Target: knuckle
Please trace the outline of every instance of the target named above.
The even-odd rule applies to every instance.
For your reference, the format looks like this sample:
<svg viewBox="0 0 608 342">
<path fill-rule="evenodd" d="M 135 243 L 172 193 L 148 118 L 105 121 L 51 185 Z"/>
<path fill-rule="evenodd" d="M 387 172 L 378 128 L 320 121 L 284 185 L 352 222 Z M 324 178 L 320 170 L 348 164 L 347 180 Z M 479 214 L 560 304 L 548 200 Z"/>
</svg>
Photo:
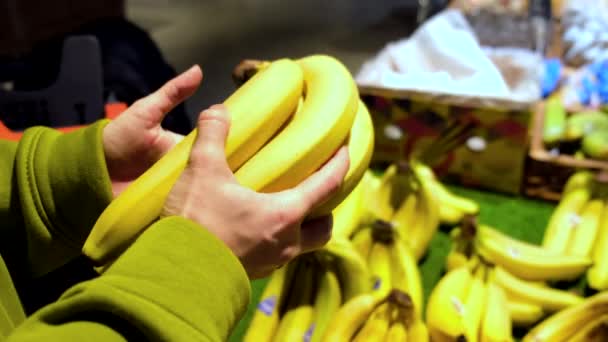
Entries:
<svg viewBox="0 0 608 342">
<path fill-rule="evenodd" d="M 290 246 L 284 249 L 283 249 L 278 259 L 279 265 L 281 265 L 285 264 L 289 262 L 295 258 L 300 254 L 300 248 L 297 246 Z"/>
</svg>

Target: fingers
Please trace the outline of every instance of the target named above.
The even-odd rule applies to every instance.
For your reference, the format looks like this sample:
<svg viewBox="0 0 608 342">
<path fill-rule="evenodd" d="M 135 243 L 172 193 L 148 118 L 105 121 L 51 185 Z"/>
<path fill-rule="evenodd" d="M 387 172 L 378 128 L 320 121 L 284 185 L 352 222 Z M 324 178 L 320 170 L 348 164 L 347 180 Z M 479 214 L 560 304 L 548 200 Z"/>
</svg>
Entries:
<svg viewBox="0 0 608 342">
<path fill-rule="evenodd" d="M 286 195 L 295 195 L 302 202 L 297 204 L 305 213 L 324 202 L 334 193 L 338 190 L 349 168 L 349 159 L 347 146 L 342 146 L 336 153 L 325 165 L 293 189 L 288 190 Z"/>
<path fill-rule="evenodd" d="M 145 117 L 147 123 L 152 127 L 159 125 L 168 112 L 191 96 L 196 91 L 202 80 L 203 74 L 201 69 L 197 64 L 188 70 L 177 76 L 163 85 L 160 89 L 136 103 L 137 113 Z"/>
<path fill-rule="evenodd" d="M 327 215 L 310 220 L 302 223 L 301 228 L 300 240 L 301 248 L 303 253 L 311 251 L 319 248 L 326 244 L 330 240 L 331 236 L 333 221 L 332 215 Z"/>
<path fill-rule="evenodd" d="M 198 119 L 197 126 L 198 131 L 196 139 L 193 145 L 190 162 L 193 167 L 211 169 L 215 171 L 232 174 L 227 162 L 225 152 L 225 147 L 230 125 L 230 117 L 228 111 L 224 105 L 215 105 L 201 113 Z"/>
</svg>

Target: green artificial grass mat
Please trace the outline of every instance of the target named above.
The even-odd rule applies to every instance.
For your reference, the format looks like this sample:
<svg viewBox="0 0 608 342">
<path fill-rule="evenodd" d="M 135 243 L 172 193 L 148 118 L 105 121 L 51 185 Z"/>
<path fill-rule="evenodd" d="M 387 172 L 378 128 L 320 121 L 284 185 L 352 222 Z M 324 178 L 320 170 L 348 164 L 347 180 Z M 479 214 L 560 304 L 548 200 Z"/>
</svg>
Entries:
<svg viewBox="0 0 608 342">
<path fill-rule="evenodd" d="M 555 207 L 555 203 L 536 200 L 520 197 L 470 189 L 458 186 L 448 185 L 449 189 L 458 195 L 470 198 L 478 202 L 480 206 L 479 222 L 489 225 L 516 238 L 538 244 L 541 242 L 545 228 L 548 222 L 549 218 Z M 432 289 L 444 273 L 444 263 L 450 247 L 450 241 L 448 233 L 451 227 L 442 227 L 434 237 L 428 253 L 419 265 L 421 270 L 425 299 L 425 303 Z M 242 340 L 254 312 L 260 296 L 266 284 L 267 279 L 252 281 L 252 293 L 251 302 L 246 313 L 236 327 L 230 339 L 231 342 L 238 342 Z M 522 334 L 515 332 L 516 337 Z"/>
</svg>

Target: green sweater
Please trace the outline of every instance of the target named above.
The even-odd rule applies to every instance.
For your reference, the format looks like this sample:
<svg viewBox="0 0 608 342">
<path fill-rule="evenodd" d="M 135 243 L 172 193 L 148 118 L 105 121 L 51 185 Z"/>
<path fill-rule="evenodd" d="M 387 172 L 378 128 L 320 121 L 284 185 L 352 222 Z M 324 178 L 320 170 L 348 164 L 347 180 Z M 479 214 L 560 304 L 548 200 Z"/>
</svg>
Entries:
<svg viewBox="0 0 608 342">
<path fill-rule="evenodd" d="M 101 121 L 87 128 L 66 134 L 47 128 L 37 127 L 28 129 L 19 143 L 0 141 L 0 341 L 123 341 L 127 340 L 184 341 L 225 341 L 238 320 L 246 310 L 250 297 L 250 283 L 239 261 L 223 243 L 204 228 L 182 217 L 168 217 L 154 223 L 132 244 L 102 276 L 72 286 L 59 298 L 28 317 L 24 313 L 18 294 L 22 280 L 31 281 L 57 268 L 78 256 L 85 239 L 98 216 L 111 200 L 111 190 L 101 143 L 101 133 L 107 121 Z"/>
</svg>

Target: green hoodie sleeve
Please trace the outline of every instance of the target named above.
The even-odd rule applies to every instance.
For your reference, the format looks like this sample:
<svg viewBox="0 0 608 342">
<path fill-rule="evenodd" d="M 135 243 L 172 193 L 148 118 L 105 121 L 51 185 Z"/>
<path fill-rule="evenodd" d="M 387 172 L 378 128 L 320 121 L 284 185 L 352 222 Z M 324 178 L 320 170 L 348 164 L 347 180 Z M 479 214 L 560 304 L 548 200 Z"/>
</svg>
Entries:
<svg viewBox="0 0 608 342">
<path fill-rule="evenodd" d="M 0 176 L 0 215 L 3 219 L 0 238 L 11 243 L 2 244 L 0 252 L 11 268 L 18 269 L 22 277 L 35 277 L 45 274 L 62 265 L 78 255 L 85 240 L 96 219 L 112 199 L 111 189 L 101 142 L 102 131 L 108 121 L 102 120 L 86 128 L 65 134 L 49 128 L 35 127 L 26 130 L 18 144 L 4 142 L 0 143 L 0 151 L 3 165 Z"/>
<path fill-rule="evenodd" d="M 247 276 L 239 261 L 220 240 L 205 229 L 186 219 L 179 217 L 168 217 L 159 221 L 146 230 L 114 263 L 103 275 L 93 280 L 79 284 L 70 289 L 56 302 L 38 311 L 15 330 L 8 340 L 13 342 L 32 341 L 144 341 L 226 341 L 232 329 L 246 309 L 250 298 L 250 289 Z"/>
</svg>

